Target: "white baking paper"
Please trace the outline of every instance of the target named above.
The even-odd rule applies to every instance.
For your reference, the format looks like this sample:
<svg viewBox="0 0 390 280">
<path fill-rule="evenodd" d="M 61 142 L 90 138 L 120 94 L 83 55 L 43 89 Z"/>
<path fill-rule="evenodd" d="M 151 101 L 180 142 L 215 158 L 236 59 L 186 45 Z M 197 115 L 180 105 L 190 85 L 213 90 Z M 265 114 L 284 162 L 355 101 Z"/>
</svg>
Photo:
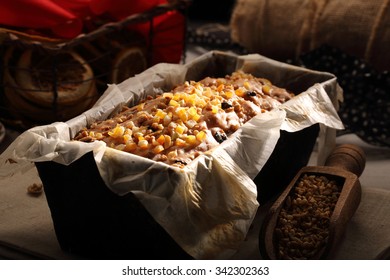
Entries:
<svg viewBox="0 0 390 280">
<path fill-rule="evenodd" d="M 109 148 L 102 142 L 85 143 L 76 141 L 70 141 L 79 130 L 96 120 L 106 119 L 117 112 L 124 103 L 135 104 L 147 95 L 154 95 L 168 90 L 192 76 L 201 76 L 201 72 L 214 58 L 236 60 L 235 67 L 259 75 L 274 74 L 276 82 L 270 79 L 275 85 L 279 80 L 324 75 L 282 64 L 258 55 L 252 55 L 236 57 L 219 52 L 210 52 L 186 65 L 158 64 L 118 85 L 109 85 L 108 89 L 91 109 L 71 120 L 33 128 L 20 135 L 0 157 L 0 176 L 9 176 L 13 173 L 27 170 L 33 166 L 32 162 L 51 161 L 67 165 L 75 161 L 88 152 L 93 151 L 100 174 L 109 189 L 120 196 L 132 191 L 154 218 L 186 252 L 196 259 L 226 259 L 234 254 L 245 237 L 258 208 L 256 185 L 252 181 L 267 161 L 278 141 L 281 129 L 293 132 L 317 123 L 328 129 L 344 129 L 335 109 L 335 105 L 341 94 L 334 77 L 327 73 L 329 80 L 322 83 L 314 83 L 306 90 L 277 109 L 254 117 L 242 127 L 231 137 L 216 148 L 200 156 L 189 165 L 182 169 Z"/>
</svg>

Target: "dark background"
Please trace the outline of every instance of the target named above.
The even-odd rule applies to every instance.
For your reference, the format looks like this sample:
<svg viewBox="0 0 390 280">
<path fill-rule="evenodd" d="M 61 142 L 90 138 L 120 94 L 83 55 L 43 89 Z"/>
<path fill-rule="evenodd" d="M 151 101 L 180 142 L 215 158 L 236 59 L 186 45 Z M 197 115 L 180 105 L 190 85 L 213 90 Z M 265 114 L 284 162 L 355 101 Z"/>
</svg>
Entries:
<svg viewBox="0 0 390 280">
<path fill-rule="evenodd" d="M 225 23 L 229 22 L 232 10 L 234 6 L 235 0 L 192 0 L 191 6 L 189 8 L 189 19 L 193 20 L 208 21 L 215 21 Z"/>
</svg>

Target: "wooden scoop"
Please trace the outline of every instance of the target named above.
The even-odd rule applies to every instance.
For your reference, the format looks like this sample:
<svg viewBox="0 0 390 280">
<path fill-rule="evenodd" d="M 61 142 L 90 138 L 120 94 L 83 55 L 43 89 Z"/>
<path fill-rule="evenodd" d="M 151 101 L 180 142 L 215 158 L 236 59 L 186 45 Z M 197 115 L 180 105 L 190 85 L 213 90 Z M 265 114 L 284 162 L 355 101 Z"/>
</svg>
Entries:
<svg viewBox="0 0 390 280">
<path fill-rule="evenodd" d="M 271 207 L 264 220 L 259 237 L 259 244 L 261 255 L 266 259 L 326 259 L 330 258 L 342 236 L 346 226 L 358 207 L 361 199 L 361 186 L 358 178 L 363 172 L 365 165 L 365 155 L 362 149 L 357 146 L 349 144 L 344 144 L 335 148 L 326 161 L 325 166 L 308 166 L 301 169 L 285 190 L 277 199 Z M 324 183 L 324 179 L 330 182 Z"/>
</svg>

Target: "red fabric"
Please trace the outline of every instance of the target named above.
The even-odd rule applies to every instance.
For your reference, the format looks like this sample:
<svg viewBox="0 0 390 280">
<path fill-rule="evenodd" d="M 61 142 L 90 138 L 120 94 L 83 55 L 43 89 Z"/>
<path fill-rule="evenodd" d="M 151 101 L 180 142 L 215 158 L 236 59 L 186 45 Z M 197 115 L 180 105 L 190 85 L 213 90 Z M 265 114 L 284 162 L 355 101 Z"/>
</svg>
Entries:
<svg viewBox="0 0 390 280">
<path fill-rule="evenodd" d="M 110 0 L 0 0 L 0 25 L 29 29 L 39 29 L 50 30 L 55 37 L 69 38 L 73 38 L 80 34 L 83 30 L 83 22 L 87 17 L 91 17 L 107 13 L 115 20 L 120 20 L 132 14 L 143 12 L 156 6 L 168 2 L 165 0 L 135 0 L 131 1 L 127 0 L 118 0 L 114 1 Z"/>
<path fill-rule="evenodd" d="M 0 10 L 0 24 L 16 27 L 39 29 L 51 29 L 58 37 L 70 38 L 80 34 L 82 27 L 82 21 L 75 14 L 51 1 L 39 0 L 16 0 L 12 1 L 6 0 L 0 0 L 1 9 Z"/>
<path fill-rule="evenodd" d="M 153 64 L 161 62 L 177 63 L 180 62 L 183 51 L 184 38 L 185 19 L 183 15 L 176 11 L 171 11 L 166 14 L 159 16 L 154 19 L 154 24 L 152 40 L 152 62 Z"/>
<path fill-rule="evenodd" d="M 94 4 L 95 2 L 97 3 L 101 1 L 99 0 L 46 0 L 41 0 L 43 3 L 51 1 L 61 7 L 69 11 L 81 19 L 86 18 L 84 17 L 90 16 L 97 15 L 102 13 L 106 11 L 104 10 L 93 9 Z"/>
<path fill-rule="evenodd" d="M 147 43 L 151 48 L 152 52 L 151 65 L 161 62 L 176 63 L 180 62 L 183 50 L 184 44 L 183 36 L 184 38 L 185 19 L 183 15 L 176 11 L 171 11 L 167 13 L 153 18 L 153 33 L 150 37 L 150 24 L 149 22 L 132 25 L 128 28 L 139 32 L 143 37 L 147 39 Z"/>
<path fill-rule="evenodd" d="M 96 17 L 103 14 L 109 15 L 115 20 L 120 20 L 132 14 L 140 13 L 161 4 L 167 3 L 167 0 L 118 0 L 114 1 L 110 0 L 0 0 L 0 25 L 11 27 L 22 28 L 26 32 L 30 29 L 40 32 L 50 31 L 44 35 L 59 38 L 71 39 L 79 35 L 88 24 L 87 18 Z M 152 64 L 163 62 L 170 62 L 175 63 L 180 61 L 183 48 L 184 24 L 184 16 L 176 11 L 172 11 L 165 14 L 153 18 L 153 34 L 152 41 L 147 43 L 152 49 Z M 140 24 L 132 25 L 128 28 L 134 29 L 149 40 L 150 22 Z"/>
<path fill-rule="evenodd" d="M 100 13 L 103 11 L 107 12 L 116 19 L 120 20 L 132 14 L 140 13 L 150 9 L 156 6 L 167 3 L 167 0 L 138 0 L 140 1 L 118 0 L 113 1 L 111 0 L 100 0 L 98 1 L 93 1 L 90 5 L 91 9 L 96 13 Z"/>
</svg>

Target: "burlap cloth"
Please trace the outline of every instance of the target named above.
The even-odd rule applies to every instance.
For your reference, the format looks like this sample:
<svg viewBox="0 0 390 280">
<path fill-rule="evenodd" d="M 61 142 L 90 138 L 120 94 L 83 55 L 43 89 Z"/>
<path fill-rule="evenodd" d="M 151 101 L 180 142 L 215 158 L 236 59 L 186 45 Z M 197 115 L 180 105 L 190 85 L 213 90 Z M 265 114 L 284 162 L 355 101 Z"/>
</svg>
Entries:
<svg viewBox="0 0 390 280">
<path fill-rule="evenodd" d="M 291 0 L 287 1 L 271 0 L 237 0 L 236 5 L 233 10 L 231 19 L 232 39 L 246 48 L 251 52 L 256 52 L 269 57 L 281 60 L 297 57 L 301 54 L 325 44 L 337 47 L 347 53 L 364 59 L 378 69 L 385 70 L 390 66 L 390 55 L 388 50 L 390 43 L 390 0 L 378 0 L 374 1 L 358 0 L 341 1 L 337 0 Z"/>
<path fill-rule="evenodd" d="M 44 193 L 40 196 L 34 197 L 27 194 L 27 187 L 33 183 L 40 182 L 37 171 L 33 169 L 23 175 L 17 175 L 0 181 L 0 259 L 10 258 L 15 259 L 79 259 L 79 257 L 63 252 L 57 242 L 49 210 Z M 390 220 L 388 215 L 390 211 L 390 191 L 370 186 L 362 185 L 363 191 L 361 204 L 347 227 L 344 237 L 334 259 L 375 259 L 384 249 L 390 245 Z M 263 216 L 257 215 L 245 241 L 240 249 L 232 258 L 237 259 L 261 259 L 258 247 L 258 236 Z M 268 208 L 270 205 L 263 205 L 260 209 Z M 257 213 L 264 213 L 263 210 Z"/>
</svg>

